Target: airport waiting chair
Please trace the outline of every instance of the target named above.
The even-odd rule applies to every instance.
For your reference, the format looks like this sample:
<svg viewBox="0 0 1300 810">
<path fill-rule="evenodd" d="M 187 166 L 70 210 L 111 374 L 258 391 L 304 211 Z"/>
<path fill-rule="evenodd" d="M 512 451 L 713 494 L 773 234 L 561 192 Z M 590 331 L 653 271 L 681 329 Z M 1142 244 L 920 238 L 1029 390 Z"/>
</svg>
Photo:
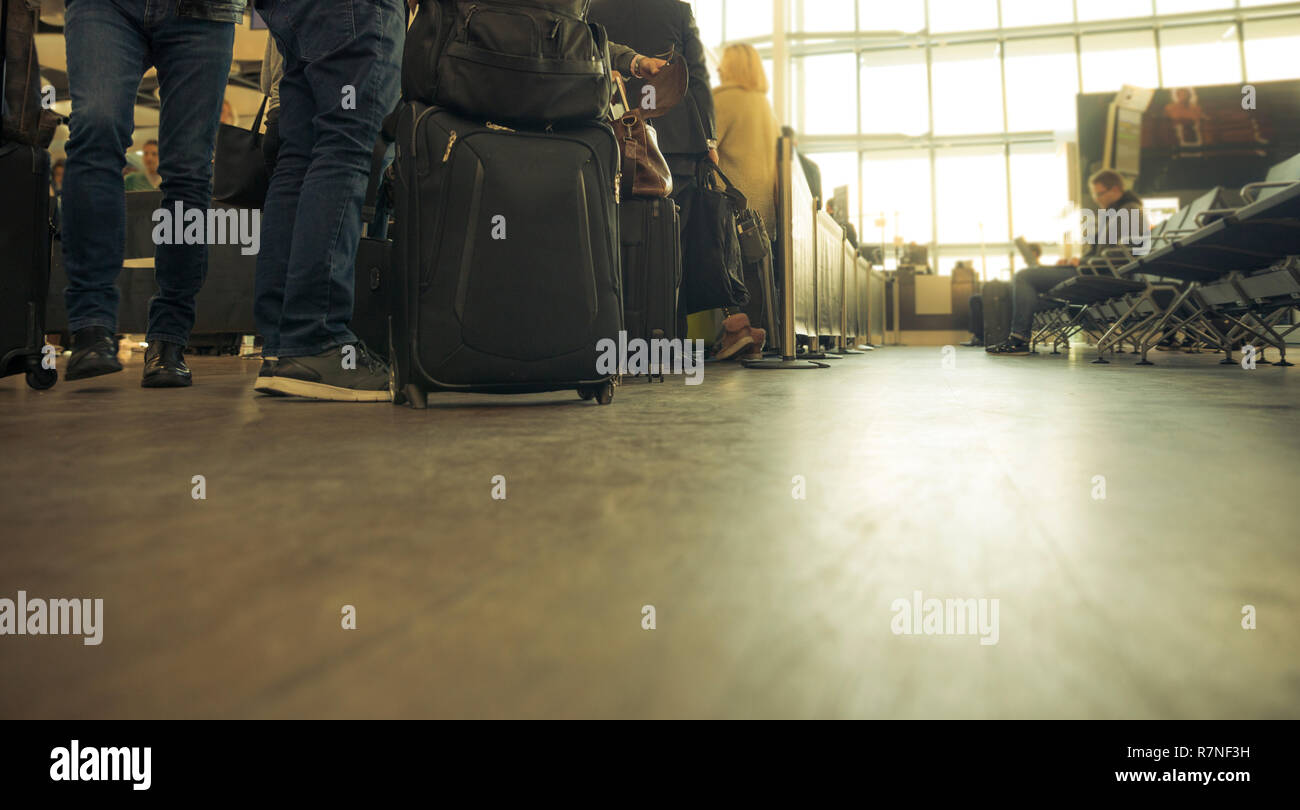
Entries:
<svg viewBox="0 0 1300 810">
<path fill-rule="evenodd" d="M 1278 364 L 1286 366 L 1286 337 L 1298 327 L 1287 322 L 1300 299 L 1300 281 L 1293 258 L 1300 252 L 1300 154 L 1272 167 L 1264 181 L 1248 184 L 1240 190 L 1241 206 L 1199 206 L 1215 192 L 1198 199 L 1192 210 L 1168 242 L 1139 261 L 1133 272 L 1190 283 L 1194 288 L 1187 311 L 1176 326 L 1223 349 L 1226 363 L 1232 362 L 1233 347 L 1245 340 L 1257 340 L 1277 348 L 1282 357 Z"/>
</svg>

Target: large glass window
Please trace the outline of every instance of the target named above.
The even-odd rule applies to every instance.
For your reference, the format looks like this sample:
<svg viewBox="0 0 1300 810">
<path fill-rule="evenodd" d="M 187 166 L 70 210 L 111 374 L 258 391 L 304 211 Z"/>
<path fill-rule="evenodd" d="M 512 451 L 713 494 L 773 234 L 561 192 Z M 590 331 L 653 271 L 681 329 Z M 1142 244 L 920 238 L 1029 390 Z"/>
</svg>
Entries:
<svg viewBox="0 0 1300 810">
<path fill-rule="evenodd" d="M 1078 20 L 1083 21 L 1091 21 L 1122 18 L 1143 17 L 1150 17 L 1152 13 L 1152 8 L 1150 0 L 1080 0 L 1077 4 L 1078 12 Z M 1231 4 L 1229 0 L 1227 6 Z"/>
<path fill-rule="evenodd" d="M 1002 0 L 1002 25 L 1008 28 L 1073 22 L 1073 0 Z"/>
<path fill-rule="evenodd" d="M 1227 8 L 1231 8 L 1232 3 L 1221 0 L 1156 0 L 1156 12 L 1161 15 L 1186 13 L 1190 12 L 1215 10 Z"/>
<path fill-rule="evenodd" d="M 1023 236 L 1031 242 L 1057 243 L 1061 240 L 1071 205 L 1069 197 L 1069 168 L 1066 149 L 1050 144 L 1012 145 L 1010 152 L 1011 197 L 1014 202 L 1012 228 L 1014 236 Z"/>
<path fill-rule="evenodd" d="M 802 93 L 800 100 L 803 118 L 801 132 L 811 135 L 834 134 L 857 134 L 856 64 L 852 53 L 804 57 L 800 66 Z"/>
<path fill-rule="evenodd" d="M 935 162 L 938 239 L 939 243 L 1005 243 L 1010 240 L 1007 203 L 1007 181 L 1005 157 L 1001 147 L 959 147 L 938 150 Z"/>
<path fill-rule="evenodd" d="M 1068 143 L 1077 142 L 1077 93 L 1111 93 L 1126 85 L 1167 88 L 1300 79 L 1300 12 L 1278 6 L 1277 0 L 783 0 L 789 11 L 787 107 L 776 112 L 802 133 L 804 149 L 822 164 L 826 195 L 842 184 L 850 186 L 850 216 L 864 241 L 875 245 L 882 237 L 875 220 L 884 217 L 886 240 L 928 243 L 946 273 L 957 258 L 986 260 L 993 275 L 1024 265 L 1009 242 L 1016 234 L 1044 244 L 1046 262 L 1062 255 L 1061 236 L 1074 222 L 1060 217 L 1071 193 Z M 753 39 L 771 75 L 772 0 L 692 0 L 705 44 L 712 48 L 737 39 Z M 987 247 L 983 256 L 977 248 L 982 235 Z"/>
<path fill-rule="evenodd" d="M 1162 29 L 1160 47 L 1163 85 L 1167 87 L 1237 83 L 1241 81 L 1240 52 L 1235 24 L 1219 24 L 1206 26 L 1193 26 Z"/>
<path fill-rule="evenodd" d="M 1069 131 L 1075 128 L 1078 79 L 1077 64 L 1073 37 L 1067 37 L 1007 41 L 1005 58 L 1008 128 L 1012 131 L 1032 131 L 1036 130 Z"/>
<path fill-rule="evenodd" d="M 1247 78 L 1250 82 L 1295 78 L 1300 67 L 1300 17 L 1294 18 L 1270 20 L 1266 22 L 1249 21 L 1244 24 L 1245 50 Z"/>
<path fill-rule="evenodd" d="M 817 0 L 810 2 L 804 1 L 801 8 L 802 20 L 801 30 L 807 32 L 848 32 L 855 31 L 856 9 L 856 0 Z"/>
<path fill-rule="evenodd" d="M 929 151 L 921 149 L 869 151 L 863 155 L 861 189 L 862 202 L 860 240 L 875 245 L 882 240 L 882 228 L 876 221 L 884 219 L 884 242 L 891 245 L 897 235 L 907 242 L 914 241 L 925 244 L 933 241 L 932 224 L 931 171 Z M 835 180 L 827 188 L 833 188 Z"/>
<path fill-rule="evenodd" d="M 723 0 L 693 0 L 694 15 L 702 43 L 708 48 L 717 49 L 724 41 L 723 19 L 724 9 Z"/>
<path fill-rule="evenodd" d="M 879 31 L 892 31 L 915 32 L 925 28 L 925 6 L 923 0 L 859 0 L 859 29 L 866 32 Z"/>
<path fill-rule="evenodd" d="M 921 135 L 929 131 L 927 71 L 925 52 L 922 48 L 864 52 L 862 60 L 860 112 L 862 132 L 874 134 L 900 133 L 907 135 Z"/>
<path fill-rule="evenodd" d="M 1158 75 L 1154 33 L 1150 30 L 1090 35 L 1081 36 L 1083 72 L 1083 92 L 1117 91 L 1125 84 L 1143 87 L 1155 87 L 1158 83 Z"/>
<path fill-rule="evenodd" d="M 998 24 L 998 9 L 997 0 L 929 0 L 930 18 L 930 31 L 937 33 L 944 32 L 995 29 Z"/>
<path fill-rule="evenodd" d="M 774 11 L 773 0 L 727 0 L 724 35 L 727 42 L 757 37 L 771 36 L 774 24 Z"/>
<path fill-rule="evenodd" d="M 944 135 L 1001 132 L 1003 128 L 1000 58 L 998 45 L 995 41 L 935 48 L 932 52 L 932 81 L 934 128 L 935 134 Z"/>
</svg>

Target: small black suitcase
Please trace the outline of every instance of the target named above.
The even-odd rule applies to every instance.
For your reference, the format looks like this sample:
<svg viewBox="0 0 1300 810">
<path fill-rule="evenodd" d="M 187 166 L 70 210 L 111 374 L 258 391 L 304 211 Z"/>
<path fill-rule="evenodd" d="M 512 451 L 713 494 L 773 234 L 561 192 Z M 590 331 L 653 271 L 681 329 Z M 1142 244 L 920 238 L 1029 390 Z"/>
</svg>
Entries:
<svg viewBox="0 0 1300 810">
<path fill-rule="evenodd" d="M 354 310 L 350 328 L 375 355 L 387 359 L 389 352 L 389 339 L 388 297 L 391 284 L 391 259 L 392 241 L 363 237 L 359 242 L 355 266 Z"/>
<path fill-rule="evenodd" d="M 983 341 L 986 347 L 995 347 L 1007 340 L 1010 333 L 1013 314 L 1013 304 L 1011 283 L 1004 281 L 989 281 L 984 283 L 982 290 L 984 333 Z"/>
<path fill-rule="evenodd" d="M 0 276 L 0 377 L 25 372 L 28 385 L 36 389 L 49 389 L 57 380 L 57 370 L 53 367 L 54 351 L 44 352 L 45 309 L 49 282 L 52 229 L 50 214 L 50 163 L 48 153 L 42 148 L 15 143 L 0 142 L 0 186 L 5 190 L 0 197 L 0 255 L 4 263 Z"/>
<path fill-rule="evenodd" d="M 621 202 L 620 221 L 622 252 L 624 321 L 629 341 L 638 338 L 645 340 L 685 337 L 678 334 L 678 298 L 682 275 L 679 214 L 677 205 L 670 199 L 631 198 Z"/>
<path fill-rule="evenodd" d="M 394 402 L 425 408 L 427 391 L 519 393 L 572 389 L 605 405 L 612 400 L 615 376 L 602 365 L 603 340 L 616 342 L 623 323 L 618 212 L 620 152 L 611 127 L 595 123 L 554 131 L 519 131 L 469 120 L 413 101 L 402 111 L 397 130 L 394 188 L 395 201 L 393 343 Z"/>
</svg>

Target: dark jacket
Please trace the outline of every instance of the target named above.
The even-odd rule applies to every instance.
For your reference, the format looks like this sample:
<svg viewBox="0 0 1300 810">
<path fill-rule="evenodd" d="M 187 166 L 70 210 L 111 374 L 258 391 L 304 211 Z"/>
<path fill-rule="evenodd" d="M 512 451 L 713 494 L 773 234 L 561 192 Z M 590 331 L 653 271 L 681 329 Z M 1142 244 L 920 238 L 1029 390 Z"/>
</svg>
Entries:
<svg viewBox="0 0 1300 810">
<path fill-rule="evenodd" d="M 819 165 L 813 160 L 796 150 L 811 192 L 818 210 L 822 210 L 822 180 Z"/>
<path fill-rule="evenodd" d="M 179 0 L 177 11 L 178 16 L 222 22 L 239 23 L 243 21 L 247 0 Z"/>
<path fill-rule="evenodd" d="M 643 55 L 664 57 L 671 51 L 685 58 L 689 75 L 687 94 L 681 104 L 654 122 L 661 151 L 666 155 L 702 156 L 708 152 L 708 141 L 717 139 L 710 78 L 704 51 L 690 5 L 678 0 L 592 0 L 588 20 L 606 26 L 610 41 L 625 44 Z M 628 86 L 629 98 L 640 97 L 641 83 L 634 80 Z"/>
</svg>

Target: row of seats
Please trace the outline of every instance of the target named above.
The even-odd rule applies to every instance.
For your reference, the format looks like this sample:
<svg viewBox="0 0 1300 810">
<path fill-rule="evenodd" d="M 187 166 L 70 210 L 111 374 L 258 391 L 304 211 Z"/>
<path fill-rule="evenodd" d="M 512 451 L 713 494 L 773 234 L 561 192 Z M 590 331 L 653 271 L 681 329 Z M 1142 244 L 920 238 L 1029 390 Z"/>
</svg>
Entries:
<svg viewBox="0 0 1300 810">
<path fill-rule="evenodd" d="M 1272 167 L 1264 181 L 1247 184 L 1238 193 L 1219 187 L 1203 195 L 1156 228 L 1147 254 L 1136 258 L 1123 248 L 1111 248 L 1079 266 L 1079 274 L 1052 288 L 1044 297 L 1053 305 L 1036 314 L 1031 346 L 1050 345 L 1054 354 L 1079 333 L 1089 338 L 1099 349 L 1098 363 L 1127 346 L 1142 357 L 1138 364 L 1149 365 L 1148 352 L 1161 343 L 1181 338 L 1182 345 L 1223 350 L 1225 363 L 1231 363 L 1234 347 L 1246 344 L 1276 348 L 1282 357 L 1278 365 L 1286 366 L 1286 337 L 1300 326 L 1288 322 L 1293 309 L 1300 305 L 1300 154 Z"/>
</svg>

